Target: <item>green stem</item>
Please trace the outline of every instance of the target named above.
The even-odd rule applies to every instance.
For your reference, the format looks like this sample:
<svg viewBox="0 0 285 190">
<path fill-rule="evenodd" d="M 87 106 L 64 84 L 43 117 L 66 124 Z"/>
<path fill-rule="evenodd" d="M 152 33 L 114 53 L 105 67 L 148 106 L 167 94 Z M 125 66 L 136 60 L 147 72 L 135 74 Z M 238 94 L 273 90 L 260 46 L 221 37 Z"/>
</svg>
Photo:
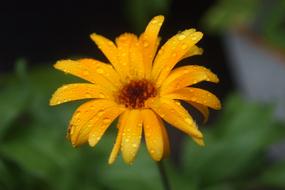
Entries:
<svg viewBox="0 0 285 190">
<path fill-rule="evenodd" d="M 156 162 L 157 164 L 157 166 L 159 170 L 160 176 L 164 189 L 165 190 L 171 190 L 171 187 L 170 186 L 168 177 L 166 173 L 164 165 L 162 161 L 158 162 Z"/>
</svg>

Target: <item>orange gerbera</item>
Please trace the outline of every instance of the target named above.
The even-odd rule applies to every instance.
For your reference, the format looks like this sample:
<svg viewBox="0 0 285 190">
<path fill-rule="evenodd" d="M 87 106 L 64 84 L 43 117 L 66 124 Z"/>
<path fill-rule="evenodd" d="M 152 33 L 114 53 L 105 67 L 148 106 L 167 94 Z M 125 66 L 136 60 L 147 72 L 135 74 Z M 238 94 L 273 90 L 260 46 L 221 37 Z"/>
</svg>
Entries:
<svg viewBox="0 0 285 190">
<path fill-rule="evenodd" d="M 191 136 L 196 143 L 203 145 L 203 136 L 192 117 L 180 103 L 180 99 L 187 102 L 201 112 L 207 121 L 209 112 L 208 107 L 215 109 L 221 109 L 221 104 L 217 97 L 208 91 L 188 86 L 204 81 L 217 83 L 219 81 L 216 75 L 204 67 L 191 65 L 173 69 L 177 62 L 190 56 L 202 54 L 202 49 L 195 45 L 204 35 L 194 29 L 187 29 L 173 36 L 162 46 L 156 55 L 160 39 L 158 35 L 164 16 L 156 16 L 149 23 L 145 31 L 139 38 L 135 34 L 125 33 L 116 38 L 115 43 L 98 34 L 91 34 L 92 39 L 112 64 L 107 64 L 94 59 L 62 60 L 57 62 L 54 66 L 55 68 L 84 79 L 91 83 L 81 83 L 64 85 L 55 92 L 50 101 L 50 105 L 56 105 L 74 100 L 91 99 L 76 110 L 70 122 L 68 135 L 73 145 L 77 146 L 87 142 L 92 147 L 96 145 L 112 122 L 118 117 L 118 134 L 113 149 L 109 158 L 109 164 L 114 163 L 120 149 L 125 163 L 132 163 L 140 146 L 142 133 L 144 133 L 147 148 L 151 156 L 155 161 L 159 161 L 170 152 L 168 136 L 165 128 L 162 119 Z"/>
</svg>

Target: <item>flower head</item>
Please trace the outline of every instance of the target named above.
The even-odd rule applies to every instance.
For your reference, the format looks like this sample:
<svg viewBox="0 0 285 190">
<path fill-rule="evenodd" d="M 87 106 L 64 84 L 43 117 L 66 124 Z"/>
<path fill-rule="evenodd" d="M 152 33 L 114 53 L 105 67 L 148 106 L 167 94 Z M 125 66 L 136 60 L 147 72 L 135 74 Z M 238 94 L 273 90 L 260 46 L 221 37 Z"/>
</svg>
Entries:
<svg viewBox="0 0 285 190">
<path fill-rule="evenodd" d="M 117 128 L 118 132 L 114 146 L 109 159 L 109 163 L 114 163 L 120 149 L 125 163 L 132 163 L 136 155 L 140 145 L 142 133 L 144 133 L 146 145 L 151 157 L 157 161 L 168 155 L 170 150 L 168 136 L 162 120 L 191 136 L 196 143 L 203 145 L 203 136 L 192 117 L 180 103 L 180 100 L 185 101 L 201 112 L 207 121 L 209 112 L 208 107 L 215 109 L 221 109 L 220 102 L 216 96 L 207 91 L 190 86 L 200 82 L 205 81 L 217 83 L 219 81 L 216 75 L 204 67 L 192 65 L 174 68 L 179 61 L 194 55 L 202 55 L 202 49 L 195 45 L 204 35 L 194 29 L 185 30 L 171 37 L 159 50 L 156 55 L 160 40 L 158 33 L 164 20 L 164 16 L 156 16 L 150 22 L 143 33 L 138 38 L 135 34 L 126 33 L 121 35 L 113 42 L 98 34 L 91 34 L 91 38 L 112 64 L 107 64 L 94 59 L 62 60 L 57 62 L 54 66 L 55 68 L 84 79 L 90 83 L 67 84 L 61 87 L 54 93 L 50 101 L 50 105 L 56 105 L 75 100 L 90 99 L 76 110 L 70 122 L 68 135 L 73 145 L 77 146 L 88 142 L 91 147 L 96 145 L 112 122 L 118 118 Z"/>
</svg>

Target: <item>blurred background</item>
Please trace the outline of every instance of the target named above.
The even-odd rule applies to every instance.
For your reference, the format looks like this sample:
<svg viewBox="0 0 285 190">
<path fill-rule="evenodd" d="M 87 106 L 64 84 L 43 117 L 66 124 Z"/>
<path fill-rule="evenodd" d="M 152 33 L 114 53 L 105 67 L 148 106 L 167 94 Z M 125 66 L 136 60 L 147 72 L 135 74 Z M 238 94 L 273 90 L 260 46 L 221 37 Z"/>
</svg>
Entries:
<svg viewBox="0 0 285 190">
<path fill-rule="evenodd" d="M 96 189 L 100 190 L 123 189 L 162 189 L 159 174 L 154 162 L 150 159 L 143 143 L 136 160 L 132 166 L 125 165 L 120 157 L 112 167 L 107 164 L 107 159 L 115 139 L 114 126 L 105 134 L 103 140 L 93 149 L 87 146 L 74 149 L 65 138 L 68 123 L 73 111 L 82 102 L 72 103 L 55 107 L 48 107 L 48 101 L 54 91 L 63 84 L 78 81 L 75 77 L 69 76 L 53 69 L 52 65 L 59 59 L 88 57 L 103 60 L 107 60 L 88 37 L 94 32 L 112 39 L 124 32 L 141 33 L 149 20 L 155 15 L 162 14 L 167 17 L 161 31 L 162 44 L 170 37 L 180 31 L 192 27 L 203 32 L 205 36 L 198 45 L 204 49 L 204 55 L 188 58 L 177 65 L 198 64 L 209 68 L 218 75 L 221 81 L 218 85 L 199 84 L 222 99 L 223 109 L 219 112 L 211 111 L 209 122 L 202 125 L 202 117 L 195 110 L 189 109 L 205 134 L 206 147 L 199 147 L 179 131 L 167 127 L 170 134 L 172 153 L 170 158 L 165 161 L 172 189 L 191 190 L 285 190 L 285 31 L 285 0 L 208 0 L 200 1 L 178 0 L 107 0 L 101 1 L 14 1 L 2 2 L 0 8 L 0 121 L 0 190 L 24 189 L 63 190 L 81 189 L 86 190 Z"/>
</svg>

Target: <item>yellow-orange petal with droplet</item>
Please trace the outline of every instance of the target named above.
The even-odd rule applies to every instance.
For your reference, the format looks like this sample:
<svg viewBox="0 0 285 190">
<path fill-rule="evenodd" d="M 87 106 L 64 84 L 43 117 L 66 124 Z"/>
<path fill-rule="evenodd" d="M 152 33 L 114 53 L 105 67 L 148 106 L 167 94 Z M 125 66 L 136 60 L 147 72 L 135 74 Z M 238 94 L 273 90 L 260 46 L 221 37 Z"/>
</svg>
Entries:
<svg viewBox="0 0 285 190">
<path fill-rule="evenodd" d="M 189 135 L 198 138 L 203 138 L 202 134 L 197 127 L 196 123 L 194 121 L 191 116 L 179 102 L 174 100 L 163 97 L 159 97 L 161 98 L 156 98 L 152 101 L 148 101 L 146 102 L 150 108 L 154 110 L 161 118 L 173 126 L 179 129 Z"/>
<path fill-rule="evenodd" d="M 221 104 L 218 98 L 213 94 L 205 90 L 197 88 L 190 87 L 186 87 L 173 92 L 165 96 L 168 98 L 173 99 L 177 99 L 187 101 L 189 101 L 204 105 L 213 109 L 219 110 L 220 108 L 221 110 Z"/>
<path fill-rule="evenodd" d="M 88 139 L 89 145 L 93 147 L 97 144 L 107 129 L 110 125 L 125 109 L 119 106 L 115 106 L 107 109 L 106 108 L 106 112 L 101 115 L 98 119 L 93 121 L 92 123 L 91 119 L 86 125 L 90 124 L 93 125 L 92 129 L 89 134 Z"/>
<path fill-rule="evenodd" d="M 100 117 L 105 112 L 107 108 L 112 107 L 117 105 L 116 103 L 110 100 L 104 99 L 95 99 L 97 100 L 92 100 L 87 102 L 83 104 L 79 107 L 76 110 L 73 115 L 69 125 L 69 136 L 73 146 L 77 146 L 79 145 L 87 142 L 88 138 L 87 138 L 89 133 L 92 128 L 92 125 L 87 126 L 88 121 L 95 117 L 95 116 Z M 84 137 L 79 141 L 78 139 L 79 135 Z"/>
<path fill-rule="evenodd" d="M 164 145 L 163 132 L 160 125 L 160 121 L 159 121 L 157 116 L 152 110 L 148 109 L 144 109 L 140 112 L 142 113 L 143 121 L 143 126 L 145 139 L 148 151 L 151 156 L 155 161 L 159 161 L 162 159 L 164 150 Z"/>
<path fill-rule="evenodd" d="M 203 34 L 200 32 L 196 32 L 195 29 L 190 29 L 182 32 L 174 36 L 165 43 L 159 51 L 154 61 L 152 73 L 152 79 L 156 81 L 157 88 L 158 86 L 159 88 L 161 84 L 165 79 L 169 73 L 178 62 L 186 53 L 189 49 L 190 49 L 202 38 Z"/>
<path fill-rule="evenodd" d="M 108 163 L 111 164 L 113 164 L 115 161 L 119 152 L 121 146 L 123 133 L 124 129 L 124 127 L 128 119 L 129 110 L 126 110 L 124 113 L 123 112 L 119 118 L 118 125 L 117 123 L 118 132 L 115 144 L 114 144 L 113 148 L 109 157 Z"/>
<path fill-rule="evenodd" d="M 140 145 L 142 132 L 142 120 L 140 110 L 131 110 L 128 115 L 128 119 L 124 127 L 124 129 L 122 137 L 122 143 L 121 148 L 123 159 L 126 163 L 131 164 L 132 164 L 134 160 Z"/>
<path fill-rule="evenodd" d="M 107 64 L 105 64 L 99 61 L 90 59 L 84 59 L 80 60 L 60 60 L 53 66 L 57 69 L 81 78 L 86 80 L 92 83 L 97 84 L 111 91 L 113 91 L 117 89 L 117 88 L 120 84 L 118 78 L 118 76 L 114 70 Z M 99 66 L 101 70 L 106 71 L 105 73 L 98 73 L 98 68 Z M 110 76 L 114 77 L 112 78 L 114 79 L 110 79 Z"/>
<path fill-rule="evenodd" d="M 162 84 L 162 85 L 160 89 L 160 93 L 163 95 L 188 86 L 190 86 L 198 83 L 204 81 L 217 83 L 219 80 L 217 76 L 208 69 L 204 67 L 195 65 L 190 65 L 188 66 L 184 66 L 177 68 L 173 70 Z"/>
<path fill-rule="evenodd" d="M 61 87 L 57 89 L 50 100 L 49 105 L 53 105 L 52 106 L 76 100 L 95 98 L 104 98 L 113 99 L 112 94 L 107 90 L 103 88 L 98 85 L 85 83 L 76 83 L 74 84 L 68 84 Z"/>
<path fill-rule="evenodd" d="M 149 22 L 143 34 L 140 36 L 139 40 L 141 44 L 142 48 L 143 58 L 145 66 L 145 70 L 146 78 L 149 78 L 150 76 L 152 66 L 152 62 L 154 58 L 160 39 L 159 41 L 158 35 L 161 27 L 164 20 L 164 16 L 160 15 L 155 17 Z"/>
</svg>

